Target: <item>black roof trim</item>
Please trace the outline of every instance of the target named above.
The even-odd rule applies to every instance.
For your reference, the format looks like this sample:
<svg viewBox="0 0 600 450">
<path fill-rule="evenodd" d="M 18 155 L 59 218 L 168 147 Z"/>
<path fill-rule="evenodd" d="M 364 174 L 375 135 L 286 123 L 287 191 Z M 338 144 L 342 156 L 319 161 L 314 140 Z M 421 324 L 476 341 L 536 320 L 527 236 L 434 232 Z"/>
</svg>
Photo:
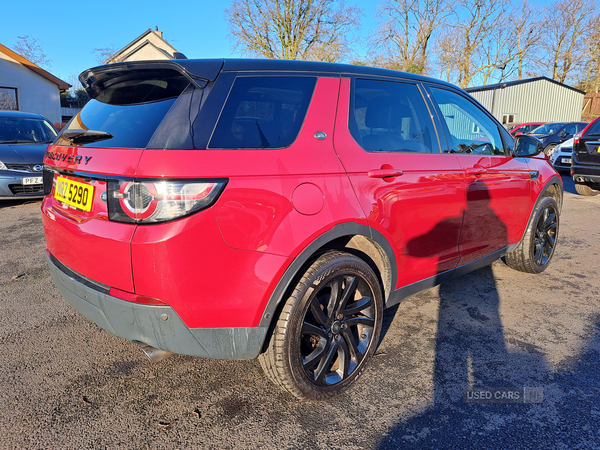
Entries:
<svg viewBox="0 0 600 450">
<path fill-rule="evenodd" d="M 532 82 L 544 80 L 571 90 L 585 95 L 585 92 L 560 82 L 556 81 L 544 76 L 540 76 L 542 77 L 538 77 L 521 80 L 482 86 L 466 88 L 465 90 L 470 93 L 475 92 L 490 90 L 501 89 L 522 84 L 526 84 Z"/>
<path fill-rule="evenodd" d="M 213 82 L 221 71 L 284 71 L 363 75 L 410 79 L 417 81 L 433 82 L 441 85 L 450 86 L 457 89 L 454 85 L 443 81 L 415 74 L 386 69 L 358 65 L 322 62 L 290 60 L 260 59 L 189 59 L 185 60 L 157 60 L 124 62 L 95 67 L 82 72 L 79 78 L 82 82 L 95 74 L 126 70 L 158 68 L 159 69 L 172 69 L 194 78 L 198 78 Z"/>
</svg>

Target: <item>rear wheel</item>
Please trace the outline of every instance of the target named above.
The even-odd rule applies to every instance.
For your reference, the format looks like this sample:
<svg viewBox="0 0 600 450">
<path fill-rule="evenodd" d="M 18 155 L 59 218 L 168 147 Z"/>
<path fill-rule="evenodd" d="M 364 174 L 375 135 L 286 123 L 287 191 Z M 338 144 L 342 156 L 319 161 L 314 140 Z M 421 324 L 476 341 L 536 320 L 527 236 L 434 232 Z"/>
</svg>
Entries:
<svg viewBox="0 0 600 450">
<path fill-rule="evenodd" d="M 335 396 L 352 384 L 361 375 L 377 346 L 382 325 L 383 300 L 379 281 L 370 266 L 355 256 L 343 252 L 333 251 L 320 256 L 308 269 L 285 304 L 266 351 L 258 357 L 264 371 L 272 381 L 298 398 L 322 400 Z"/>
<path fill-rule="evenodd" d="M 586 184 L 576 182 L 575 184 L 575 188 L 577 192 L 579 195 L 588 196 L 595 196 L 599 194 L 600 192 L 599 190 L 594 189 L 590 186 Z"/>
<path fill-rule="evenodd" d="M 559 225 L 559 215 L 557 203 L 552 197 L 545 197 L 538 203 L 531 216 L 526 233 L 522 240 L 516 248 L 505 256 L 505 261 L 508 266 L 516 270 L 529 273 L 539 273 L 545 270 L 548 266 L 553 256 L 558 235 Z"/>
</svg>

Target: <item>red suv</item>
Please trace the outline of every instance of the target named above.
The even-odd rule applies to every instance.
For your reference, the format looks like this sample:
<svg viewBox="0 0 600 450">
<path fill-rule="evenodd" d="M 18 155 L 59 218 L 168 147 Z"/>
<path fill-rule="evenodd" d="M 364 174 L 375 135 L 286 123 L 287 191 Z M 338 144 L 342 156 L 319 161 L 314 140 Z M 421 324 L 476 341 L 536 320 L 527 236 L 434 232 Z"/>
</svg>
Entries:
<svg viewBox="0 0 600 450">
<path fill-rule="evenodd" d="M 443 82 L 396 71 L 338 64 L 266 60 L 187 60 L 135 62 L 94 67 L 79 77 L 92 99 L 61 133 L 45 155 L 43 216 L 49 268 L 64 298 L 89 319 L 113 334 L 146 346 L 154 354 L 161 351 L 211 358 L 259 359 L 268 377 L 297 397 L 324 399 L 337 394 L 357 379 L 378 345 L 384 309 L 412 294 L 488 264 L 503 256 L 510 266 L 533 274 L 544 270 L 552 258 L 556 242 L 563 191 L 561 178 L 540 154 L 540 141 L 527 135 L 514 139 L 490 114 L 462 90 Z"/>
</svg>

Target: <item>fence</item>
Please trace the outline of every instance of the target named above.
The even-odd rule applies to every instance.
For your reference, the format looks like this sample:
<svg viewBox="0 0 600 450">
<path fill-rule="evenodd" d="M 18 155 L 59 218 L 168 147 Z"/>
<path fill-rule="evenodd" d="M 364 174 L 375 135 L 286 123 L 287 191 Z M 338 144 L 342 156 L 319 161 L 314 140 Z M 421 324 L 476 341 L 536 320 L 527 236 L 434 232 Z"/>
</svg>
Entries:
<svg viewBox="0 0 600 450">
<path fill-rule="evenodd" d="M 590 120 L 596 117 L 600 116 L 600 93 L 590 93 L 585 95 L 584 100 L 582 114 L 582 119 L 586 120 Z"/>
</svg>

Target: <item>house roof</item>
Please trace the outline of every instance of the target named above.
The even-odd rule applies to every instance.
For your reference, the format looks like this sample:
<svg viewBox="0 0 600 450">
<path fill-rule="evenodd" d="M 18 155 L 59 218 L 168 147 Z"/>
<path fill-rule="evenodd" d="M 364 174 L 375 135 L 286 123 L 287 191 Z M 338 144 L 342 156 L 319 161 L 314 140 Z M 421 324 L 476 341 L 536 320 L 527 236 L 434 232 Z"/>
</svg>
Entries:
<svg viewBox="0 0 600 450">
<path fill-rule="evenodd" d="M 1 44 L 0 45 L 0 52 L 4 54 L 50 81 L 58 86 L 59 90 L 68 90 L 71 86 L 71 85 L 56 77 L 40 67 L 25 58 L 17 53 L 13 51 Z"/>
<path fill-rule="evenodd" d="M 502 89 L 507 87 L 530 83 L 544 80 L 563 87 L 585 95 L 585 92 L 577 89 L 570 86 L 551 79 L 544 76 L 540 76 L 542 77 L 538 77 L 501 83 L 482 86 L 466 88 L 465 90 L 470 93 L 488 90 Z"/>
<path fill-rule="evenodd" d="M 161 53 L 163 53 L 170 60 L 174 54 L 179 52 L 162 37 L 163 33 L 157 29 L 157 30 L 148 29 L 148 30 L 128 44 L 104 62 L 105 64 L 124 61 L 131 55 L 146 45 L 150 45 Z M 166 47 L 170 50 L 171 54 L 164 49 L 162 49 L 145 39 L 149 34 L 153 34 L 163 42 L 165 47 Z"/>
</svg>

